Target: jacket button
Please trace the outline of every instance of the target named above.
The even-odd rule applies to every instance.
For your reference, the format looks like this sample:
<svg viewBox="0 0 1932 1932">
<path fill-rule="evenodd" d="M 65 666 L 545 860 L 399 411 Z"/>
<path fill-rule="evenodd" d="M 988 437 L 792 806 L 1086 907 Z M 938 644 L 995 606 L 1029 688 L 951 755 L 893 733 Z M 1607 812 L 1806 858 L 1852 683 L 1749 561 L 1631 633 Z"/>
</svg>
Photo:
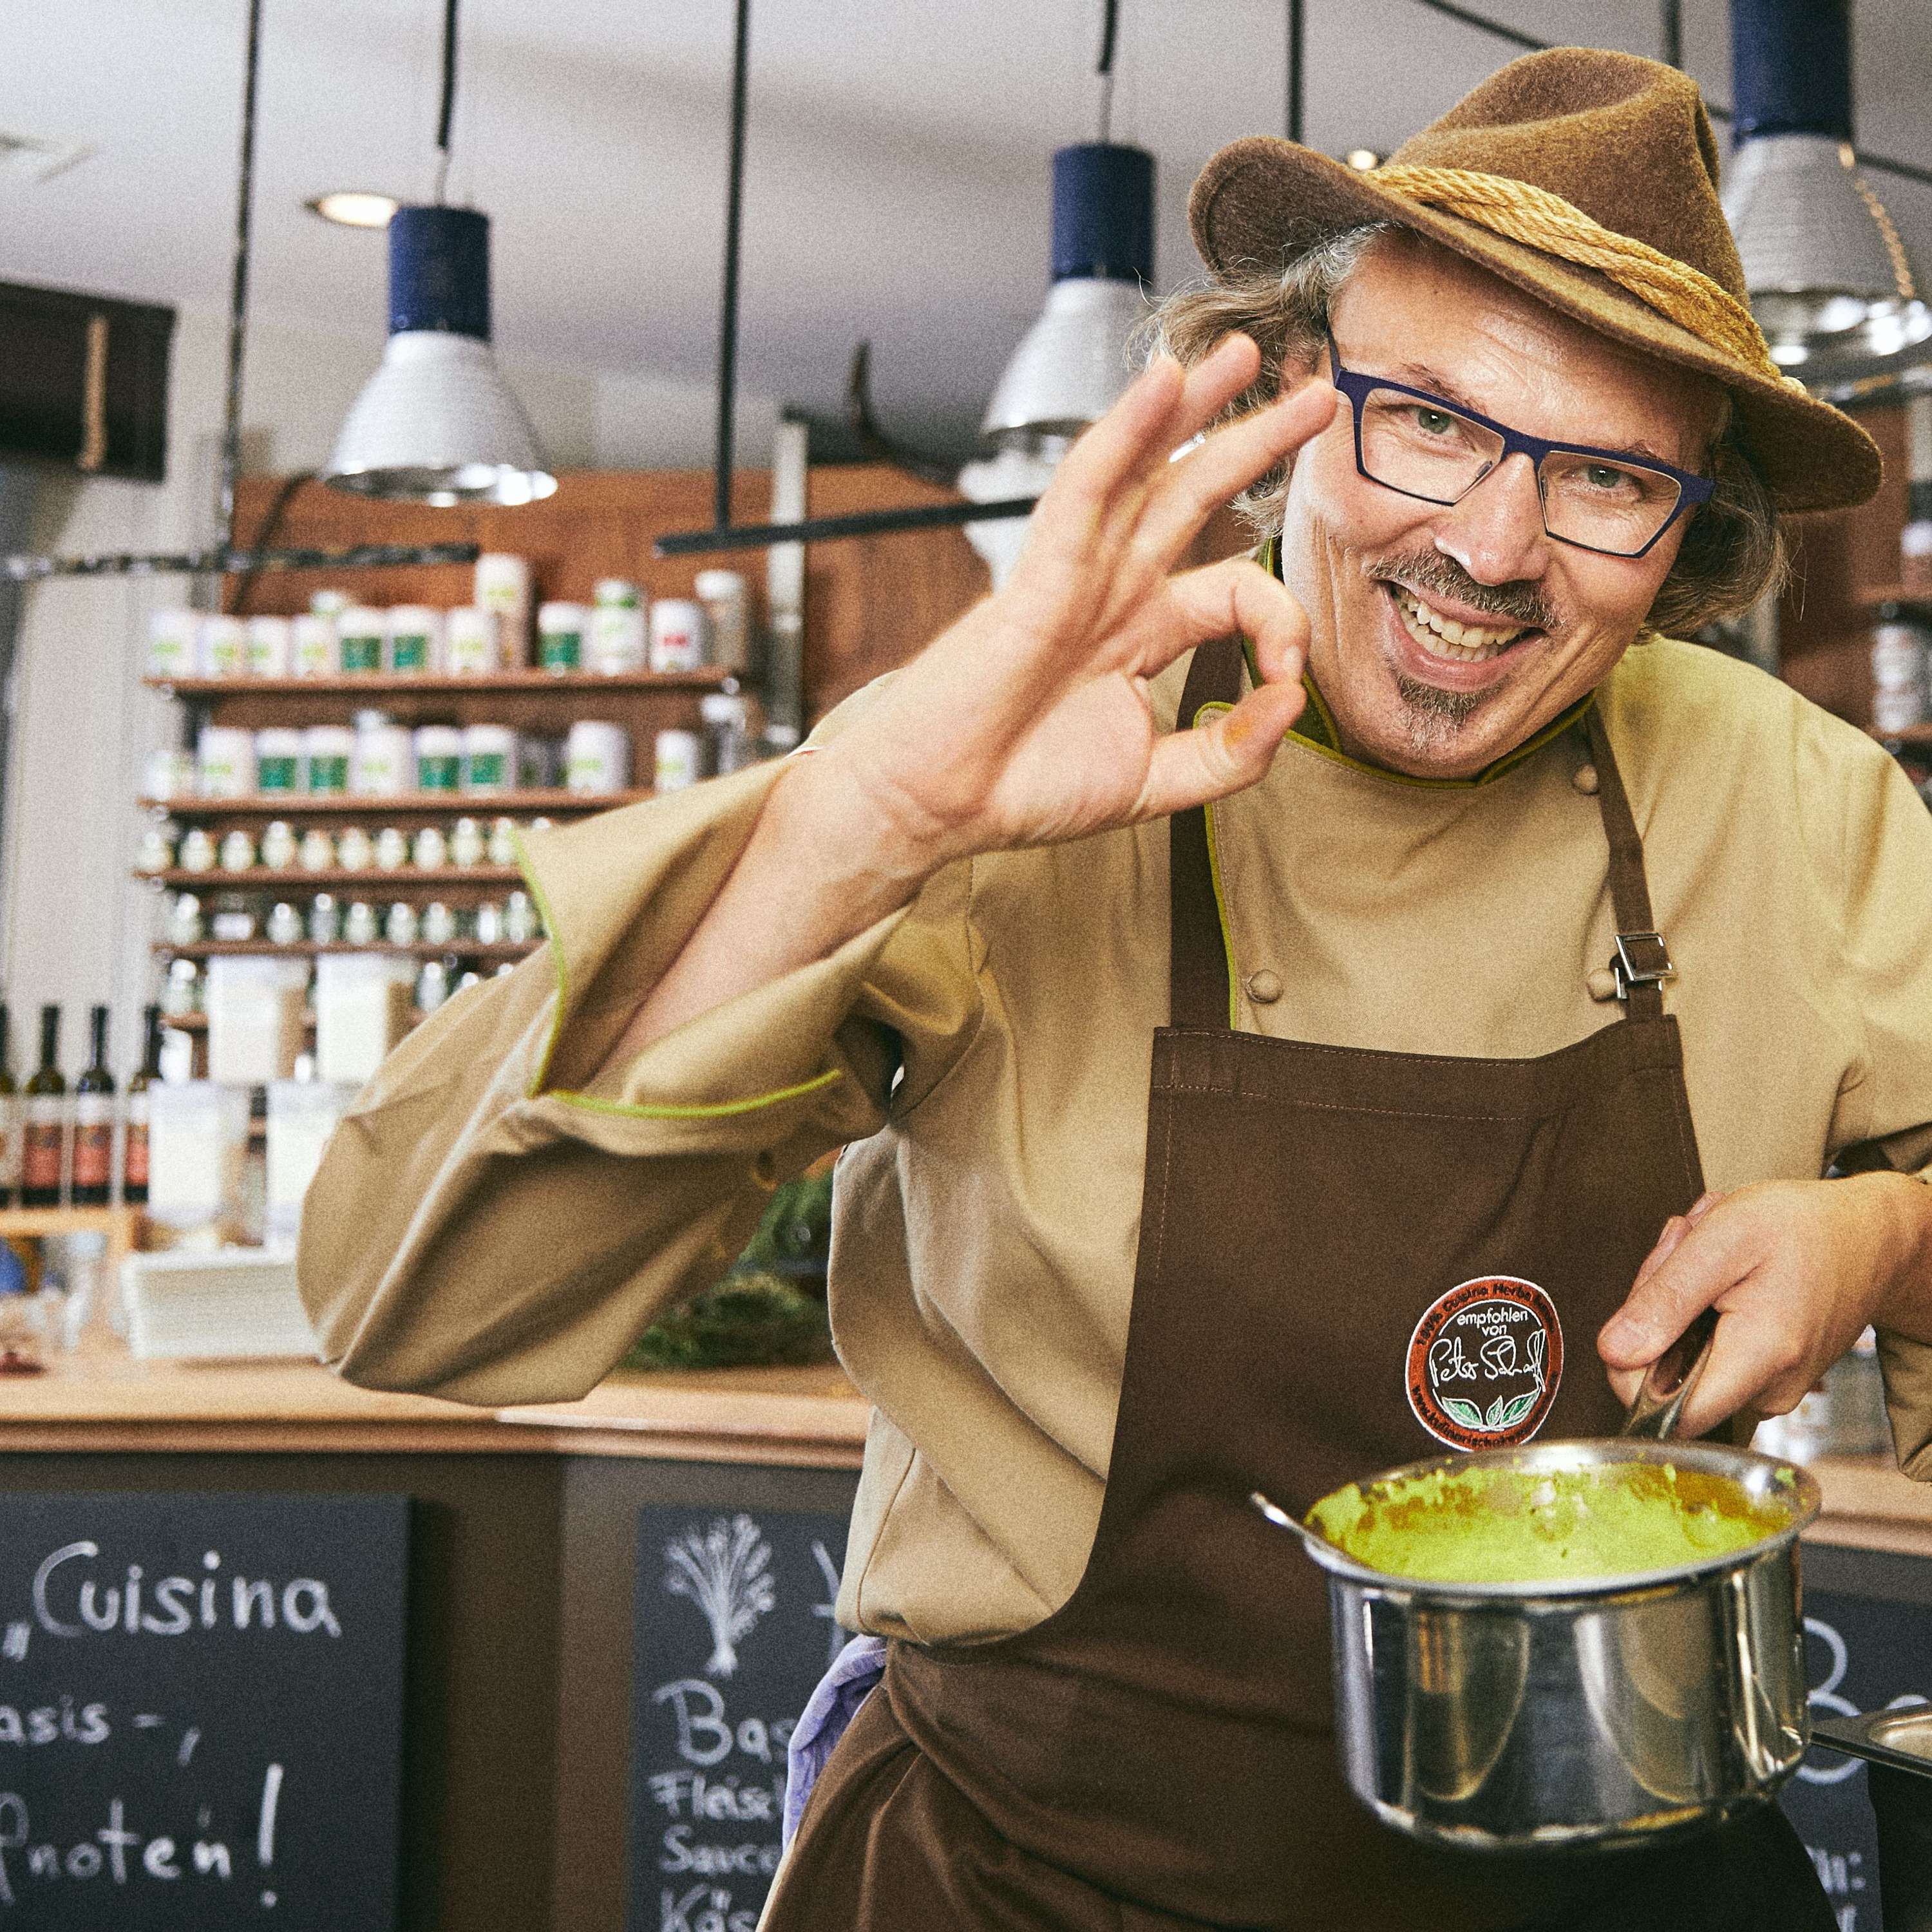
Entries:
<svg viewBox="0 0 1932 1932">
<path fill-rule="evenodd" d="M 1586 976 L 1586 985 L 1591 999 L 1598 1002 L 1606 1002 L 1616 998 L 1617 993 L 1616 974 L 1609 967 L 1594 970 Z"/>
<path fill-rule="evenodd" d="M 1576 790 L 1586 795 L 1594 795 L 1598 790 L 1599 778 L 1597 770 L 1593 764 L 1586 763 L 1578 767 L 1573 775 L 1572 783 Z"/>
<path fill-rule="evenodd" d="M 1257 1004 L 1271 1004 L 1280 998 L 1283 989 L 1281 980 L 1274 972 L 1264 968 L 1249 975 L 1246 982 L 1246 988 L 1251 1000 Z"/>
</svg>

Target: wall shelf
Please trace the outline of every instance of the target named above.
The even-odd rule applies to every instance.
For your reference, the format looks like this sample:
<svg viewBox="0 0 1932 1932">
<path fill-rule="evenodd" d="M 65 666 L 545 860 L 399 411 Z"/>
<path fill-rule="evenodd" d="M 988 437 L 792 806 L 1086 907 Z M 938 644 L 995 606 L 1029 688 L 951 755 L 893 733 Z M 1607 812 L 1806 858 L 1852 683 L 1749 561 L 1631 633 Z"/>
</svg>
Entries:
<svg viewBox="0 0 1932 1932">
<path fill-rule="evenodd" d="M 492 818 L 520 814 L 592 813 L 642 801 L 656 795 L 650 788 L 592 795 L 556 788 L 482 794 L 467 792 L 412 792 L 379 796 L 290 793 L 256 794 L 224 798 L 196 796 L 166 799 L 142 798 L 138 803 L 158 818 L 205 819 L 226 817 L 313 818 L 320 816 L 442 814 L 455 817 Z"/>
<path fill-rule="evenodd" d="M 1874 727 L 1868 727 L 1870 735 L 1884 742 L 1912 745 L 1932 745 L 1932 722 L 1887 730 Z"/>
<path fill-rule="evenodd" d="M 521 885 L 523 875 L 514 868 L 483 865 L 466 867 L 305 870 L 255 868 L 244 871 L 172 869 L 148 872 L 136 871 L 131 876 L 158 887 L 267 892 L 292 891 L 332 891 L 350 886 L 370 886 L 393 892 L 434 886 Z"/>
<path fill-rule="evenodd" d="M 455 958 L 492 963 L 520 959 L 548 942 L 542 940 L 484 943 L 460 938 L 446 942 L 416 941 L 401 945 L 382 940 L 358 944 L 344 941 L 321 943 L 308 940 L 279 944 L 264 939 L 176 943 L 163 940 L 154 942 L 151 950 L 159 956 L 204 958 L 220 956 L 256 956 L 300 958 L 323 955 L 381 954 L 422 958 Z"/>
<path fill-rule="evenodd" d="M 143 685 L 168 697 L 203 701 L 248 698 L 312 699 L 319 697 L 463 696 L 480 693 L 498 695 L 658 692 L 710 692 L 721 689 L 730 674 L 715 668 L 690 672 L 606 674 L 585 672 L 562 674 L 527 669 L 464 676 L 362 674 L 314 678 L 143 678 Z"/>
<path fill-rule="evenodd" d="M 1876 588 L 1859 588 L 1856 593 L 1856 603 L 1861 608 L 1874 610 L 1886 604 L 1896 604 L 1918 618 L 1932 617 L 1932 592 L 1911 591 L 1900 586 L 1886 586 Z"/>
</svg>

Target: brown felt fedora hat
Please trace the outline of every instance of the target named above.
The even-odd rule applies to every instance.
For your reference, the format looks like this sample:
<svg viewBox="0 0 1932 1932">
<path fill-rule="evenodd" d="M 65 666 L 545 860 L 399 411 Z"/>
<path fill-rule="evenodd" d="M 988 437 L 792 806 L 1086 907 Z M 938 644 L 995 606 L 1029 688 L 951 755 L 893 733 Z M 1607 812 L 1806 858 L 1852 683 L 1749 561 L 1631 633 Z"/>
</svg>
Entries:
<svg viewBox="0 0 1932 1932">
<path fill-rule="evenodd" d="M 1836 509 L 1864 501 L 1878 486 L 1880 453 L 1862 428 L 1776 369 L 1748 316 L 1744 273 L 1718 196 L 1718 152 L 1696 86 L 1674 68 L 1619 52 L 1562 47 L 1512 61 L 1400 148 L 1383 168 L 1366 174 L 1276 136 L 1250 136 L 1222 148 L 1208 161 L 1190 196 L 1190 228 L 1204 261 L 1219 275 L 1278 269 L 1328 232 L 1371 220 L 1389 220 L 1443 245 L 1613 340 L 1717 380 L 1732 393 L 1736 430 L 1783 511 Z M 1528 206 L 1534 244 L 1496 230 L 1525 224 L 1468 200 L 1469 192 Z M 1594 256 L 1624 278 L 1584 263 Z"/>
</svg>

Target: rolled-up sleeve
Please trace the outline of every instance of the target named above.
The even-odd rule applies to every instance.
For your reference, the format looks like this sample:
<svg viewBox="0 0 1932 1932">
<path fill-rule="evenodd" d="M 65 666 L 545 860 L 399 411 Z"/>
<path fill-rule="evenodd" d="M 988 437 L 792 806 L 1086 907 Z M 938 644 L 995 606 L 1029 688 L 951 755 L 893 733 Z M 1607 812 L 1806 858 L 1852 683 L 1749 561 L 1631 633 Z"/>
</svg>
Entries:
<svg viewBox="0 0 1932 1932">
<path fill-rule="evenodd" d="M 358 1098 L 333 1137 L 304 1203 L 298 1276 L 326 1359 L 352 1382 L 487 1405 L 575 1398 L 596 1384 L 661 1308 L 716 1280 L 753 1232 L 772 1190 L 830 1149 L 877 1130 L 892 1106 L 928 1091 L 966 1044 L 979 1018 L 963 865 L 937 874 L 916 900 L 825 957 L 698 1016 L 622 1065 L 605 1065 L 632 1013 L 686 943 L 741 853 L 782 766 L 769 764 L 564 828 L 526 835 L 524 870 L 550 930 L 550 944 L 510 974 L 460 994 L 411 1034 Z"/>
</svg>

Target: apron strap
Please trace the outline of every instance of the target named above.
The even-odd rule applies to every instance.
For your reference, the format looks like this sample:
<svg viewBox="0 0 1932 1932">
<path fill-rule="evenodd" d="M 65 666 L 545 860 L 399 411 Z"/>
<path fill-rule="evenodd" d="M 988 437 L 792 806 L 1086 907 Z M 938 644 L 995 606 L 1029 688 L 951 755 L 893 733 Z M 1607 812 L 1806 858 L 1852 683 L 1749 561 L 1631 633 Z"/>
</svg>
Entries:
<svg viewBox="0 0 1932 1932">
<path fill-rule="evenodd" d="M 1581 722 L 1598 778 L 1598 801 L 1610 850 L 1609 879 L 1616 931 L 1616 951 L 1610 964 L 1628 1018 L 1654 1019 L 1663 1016 L 1662 981 L 1676 976 L 1662 936 L 1656 929 L 1646 874 L 1642 843 L 1598 704 L 1592 704 Z"/>
<path fill-rule="evenodd" d="M 1170 820 L 1171 1025 L 1191 1029 L 1232 1030 L 1233 1003 L 1231 970 L 1214 881 L 1206 808 L 1198 806 L 1172 814 Z M 1184 686 L 1176 728 L 1190 729 L 1200 707 L 1210 703 L 1233 704 L 1239 698 L 1243 666 L 1240 639 L 1232 635 L 1196 647 Z"/>
</svg>

